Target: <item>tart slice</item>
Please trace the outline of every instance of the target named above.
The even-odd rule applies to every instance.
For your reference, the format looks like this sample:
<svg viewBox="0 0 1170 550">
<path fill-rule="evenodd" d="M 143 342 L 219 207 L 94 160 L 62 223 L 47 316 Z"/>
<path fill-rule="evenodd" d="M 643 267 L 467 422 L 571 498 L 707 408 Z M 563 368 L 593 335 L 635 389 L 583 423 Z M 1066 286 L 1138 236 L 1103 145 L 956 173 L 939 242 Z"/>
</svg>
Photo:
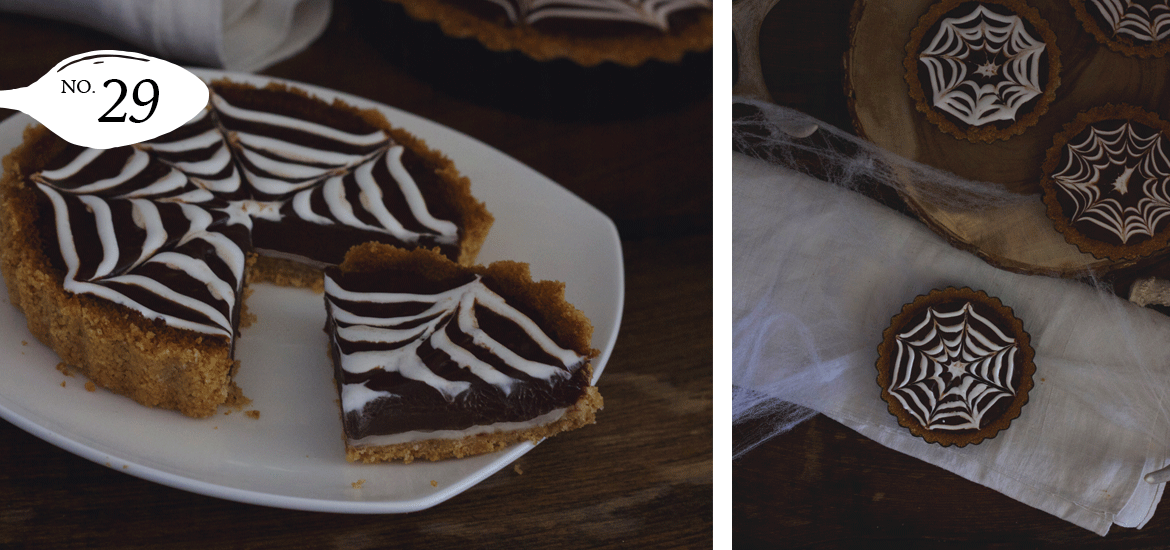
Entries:
<svg viewBox="0 0 1170 550">
<path fill-rule="evenodd" d="M 349 461 L 373 462 L 462 457 L 491 452 L 523 440 L 535 441 L 592 423 L 603 401 L 592 381 L 591 359 L 599 353 L 590 347 L 592 326 L 582 313 L 564 300 L 564 283 L 531 280 L 527 264 L 503 261 L 486 266 L 463 267 L 428 249 L 403 250 L 376 242 L 352 248 L 341 265 L 325 270 L 325 296 L 329 333 Z"/>
</svg>

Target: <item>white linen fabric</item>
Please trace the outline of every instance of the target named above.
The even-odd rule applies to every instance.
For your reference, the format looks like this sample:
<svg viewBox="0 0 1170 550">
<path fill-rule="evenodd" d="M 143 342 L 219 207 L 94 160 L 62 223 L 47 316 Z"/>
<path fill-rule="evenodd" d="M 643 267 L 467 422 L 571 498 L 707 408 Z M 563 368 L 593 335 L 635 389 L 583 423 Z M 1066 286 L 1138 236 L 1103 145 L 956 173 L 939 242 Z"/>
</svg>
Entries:
<svg viewBox="0 0 1170 550">
<path fill-rule="evenodd" d="M 145 53 L 178 62 L 245 72 L 256 72 L 300 52 L 320 36 L 330 19 L 331 0 L 0 0 L 0 10 L 59 20 L 88 27 L 115 36 L 140 48 Z"/>
<path fill-rule="evenodd" d="M 1106 535 L 1112 524 L 1140 528 L 1152 517 L 1164 487 L 1145 482 L 1142 475 L 1170 464 L 1170 424 L 1162 398 L 1170 387 L 1170 319 L 1082 282 L 1006 272 L 953 247 L 921 223 L 840 185 L 817 179 L 783 166 L 783 150 L 769 162 L 739 154 L 733 155 L 733 422 L 765 418 L 765 430 L 737 440 L 736 456 L 819 412 L 888 447 L 929 462 L 1099 534 Z M 946 286 L 967 286 L 1000 298 L 1022 320 L 1036 353 L 1035 385 L 1019 418 L 994 438 L 962 448 L 927 443 L 899 425 L 880 396 L 875 365 L 878 344 L 893 315 L 917 296 Z M 855 140 L 848 180 L 863 176 L 896 186 L 889 178 L 933 172 L 903 159 L 892 161 L 914 170 L 865 167 L 866 143 Z M 771 125 L 770 132 L 817 123 L 789 110 L 755 102 L 766 114 L 753 125 Z M 990 194 L 972 199 L 990 204 L 1017 199 Z M 938 184 L 960 188 L 973 185 L 949 175 Z M 830 180 L 846 172 L 830 170 Z"/>
</svg>

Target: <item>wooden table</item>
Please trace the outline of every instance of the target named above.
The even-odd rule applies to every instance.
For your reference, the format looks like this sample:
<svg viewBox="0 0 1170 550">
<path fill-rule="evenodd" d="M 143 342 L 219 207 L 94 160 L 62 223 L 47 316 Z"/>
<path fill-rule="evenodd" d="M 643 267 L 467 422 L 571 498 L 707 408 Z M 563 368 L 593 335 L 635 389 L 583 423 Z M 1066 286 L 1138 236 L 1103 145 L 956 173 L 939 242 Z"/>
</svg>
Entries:
<svg viewBox="0 0 1170 550">
<path fill-rule="evenodd" d="M 1142 530 L 1114 527 L 1105 538 L 937 467 L 889 449 L 820 414 L 787 433 L 769 440 L 733 464 L 733 536 L 737 547 L 840 548 L 896 547 L 901 548 L 975 547 L 1022 548 L 1072 544 L 1076 547 L 1165 547 L 1170 537 L 1170 516 L 1162 509 Z M 818 3 L 781 3 L 766 17 L 760 38 L 763 75 L 774 102 L 799 109 L 844 130 L 852 127 L 845 96 L 842 57 L 848 47 L 851 0 L 835 0 Z M 1144 269 L 1165 276 L 1165 263 Z"/>
<path fill-rule="evenodd" d="M 518 470 L 508 467 L 462 494 L 429 510 L 403 515 L 346 515 L 293 511 L 238 503 L 189 493 L 152 483 L 74 456 L 0 420 L 0 547 L 271 548 L 536 548 L 699 548 L 712 546 L 712 351 L 711 100 L 709 96 L 664 113 L 605 121 L 559 121 L 516 115 L 443 94 L 391 64 L 355 29 L 353 6 L 338 0 L 329 29 L 308 50 L 263 72 L 369 98 L 434 120 L 500 149 L 568 188 L 610 216 L 620 229 L 626 269 L 626 301 L 621 333 L 599 386 L 606 403 L 597 424 L 547 441 L 517 461 Z M 67 56 L 93 50 L 134 48 L 88 29 L 20 16 L 0 15 L 0 89 L 27 86 Z"/>
</svg>

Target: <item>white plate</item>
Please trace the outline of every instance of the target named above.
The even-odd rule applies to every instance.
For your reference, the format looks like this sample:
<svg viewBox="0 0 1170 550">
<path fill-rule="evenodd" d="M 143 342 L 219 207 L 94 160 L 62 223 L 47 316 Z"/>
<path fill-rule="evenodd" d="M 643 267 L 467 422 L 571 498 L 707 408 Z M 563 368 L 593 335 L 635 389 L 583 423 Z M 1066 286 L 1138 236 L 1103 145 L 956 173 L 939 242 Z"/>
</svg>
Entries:
<svg viewBox="0 0 1170 550">
<path fill-rule="evenodd" d="M 403 513 L 429 508 L 468 489 L 534 448 L 526 442 L 496 453 L 457 460 L 371 465 L 347 463 L 325 334 L 323 296 L 302 290 L 259 285 L 247 304 L 259 321 L 242 331 L 236 352 L 243 365 L 236 380 L 261 416 L 255 420 L 239 412 L 195 420 L 171 411 L 149 409 L 107 391 L 86 392 L 83 377 L 67 378 L 54 368 L 60 359 L 30 335 L 23 315 L 4 298 L 0 310 L 0 416 L 34 435 L 72 453 L 138 477 L 196 493 L 248 503 L 295 509 L 349 513 Z M 483 143 L 428 120 L 377 103 L 330 90 L 289 82 L 331 102 L 336 97 L 362 108 L 378 107 L 393 124 L 407 129 L 452 159 L 471 180 L 474 195 L 484 201 L 497 220 L 478 258 L 482 264 L 506 258 L 530 263 L 534 278 L 565 281 L 567 299 L 583 311 L 594 324 L 593 346 L 602 352 L 595 364 L 595 379 L 603 371 L 616 339 L 624 301 L 624 272 L 619 238 L 611 219 L 539 173 Z M 0 124 L 0 150 L 4 155 L 19 143 L 30 118 L 19 113 Z M 199 70 L 203 78 L 226 76 L 262 86 L 275 78 Z"/>
</svg>

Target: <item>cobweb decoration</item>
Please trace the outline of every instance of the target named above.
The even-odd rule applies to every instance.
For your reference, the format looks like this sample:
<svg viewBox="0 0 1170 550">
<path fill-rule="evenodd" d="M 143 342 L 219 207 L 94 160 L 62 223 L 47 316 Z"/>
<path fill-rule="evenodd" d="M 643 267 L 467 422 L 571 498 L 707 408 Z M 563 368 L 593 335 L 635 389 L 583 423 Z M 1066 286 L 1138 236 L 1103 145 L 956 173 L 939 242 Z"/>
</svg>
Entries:
<svg viewBox="0 0 1170 550">
<path fill-rule="evenodd" d="M 946 19 L 928 47 L 921 53 L 919 59 L 927 69 L 932 92 L 933 105 L 970 125 L 977 126 L 1000 120 L 1015 120 L 1018 109 L 1042 93 L 1040 65 L 1045 48 L 1043 41 L 1029 34 L 1019 16 L 998 14 L 979 4 L 969 15 Z"/>
<path fill-rule="evenodd" d="M 888 298 L 866 296 L 864 289 L 836 287 L 826 280 L 848 279 L 832 272 L 798 280 L 783 279 L 794 271 L 778 267 L 775 273 L 751 273 L 755 287 L 773 289 L 763 296 L 741 296 L 738 285 L 733 291 L 732 361 L 733 459 L 737 459 L 768 440 L 790 430 L 818 414 L 808 396 L 832 394 L 834 382 L 862 364 L 874 365 L 880 333 L 871 334 L 873 325 L 885 327 L 896 310 L 875 306 Z M 1009 207 L 1041 200 L 1039 193 L 1022 196 L 990 183 L 974 181 L 902 158 L 848 133 L 792 109 L 735 96 L 732 129 L 732 151 L 878 199 L 912 189 L 917 198 L 943 210 L 974 211 Z M 1170 445 L 1170 418 L 1161 395 L 1170 394 L 1170 351 L 1135 334 L 1150 332 L 1150 318 L 1114 294 L 1112 284 L 1086 273 L 1076 278 L 1086 284 L 1083 290 L 1101 330 L 1064 336 L 1054 358 L 1032 334 L 1038 369 L 1053 359 L 1072 369 L 1066 378 L 1077 382 L 1062 385 L 1058 373 L 1045 374 L 1047 385 L 1114 424 L 1148 435 L 1153 445 Z M 1077 325 L 1078 320 L 1046 306 L 1044 297 L 1029 296 L 1032 317 L 1021 316 L 1024 320 L 1044 318 L 1060 325 Z M 866 238 L 874 219 L 845 217 L 855 228 L 807 228 L 811 232 L 827 230 Z M 739 220 L 732 219 L 735 250 L 770 242 L 767 235 L 737 234 Z M 771 250 L 772 265 L 798 265 L 809 260 L 788 250 Z M 869 302 L 864 307 L 842 303 L 842 295 Z M 858 242 L 840 243 L 858 254 Z M 880 387 L 873 383 L 873 399 L 880 401 Z M 735 280 L 748 275 L 734 266 Z M 1066 281 L 1054 281 L 1050 288 L 1061 289 Z M 1108 350 L 1108 360 L 1103 360 L 1099 350 Z M 906 290 L 904 304 L 915 296 Z M 856 317 L 859 308 L 868 318 Z M 865 258 L 870 264 L 884 259 Z M 1119 375 L 1128 383 L 1117 384 Z"/>
<path fill-rule="evenodd" d="M 1011 382 L 1014 369 L 1014 359 L 1018 350 L 1015 340 L 1006 335 L 987 319 L 976 313 L 969 302 L 954 311 L 945 311 L 929 308 L 923 320 L 906 332 L 898 335 L 895 341 L 896 349 L 889 391 L 916 420 L 927 429 L 960 430 L 982 428 L 982 417 L 1001 399 L 1015 395 L 1016 391 Z"/>
<path fill-rule="evenodd" d="M 1147 128 L 1147 132 L 1139 132 L 1135 125 L 1128 122 L 1112 130 L 1090 126 L 1084 139 L 1068 146 L 1068 156 L 1058 172 L 1051 177 L 1075 205 L 1071 221 L 1090 223 L 1108 231 L 1124 244 L 1137 235 L 1153 236 L 1170 212 L 1170 159 L 1164 146 L 1167 140 L 1159 131 Z"/>
<path fill-rule="evenodd" d="M 960 178 L 954 174 L 897 156 L 875 145 L 793 109 L 755 100 L 737 97 L 735 102 L 752 109 L 754 113 L 733 120 L 732 130 L 733 150 L 748 153 L 769 163 L 787 167 L 856 191 L 912 191 L 922 201 L 948 210 L 963 211 L 1001 208 L 1039 200 L 1034 196 L 1008 192 L 1000 186 Z"/>
</svg>

